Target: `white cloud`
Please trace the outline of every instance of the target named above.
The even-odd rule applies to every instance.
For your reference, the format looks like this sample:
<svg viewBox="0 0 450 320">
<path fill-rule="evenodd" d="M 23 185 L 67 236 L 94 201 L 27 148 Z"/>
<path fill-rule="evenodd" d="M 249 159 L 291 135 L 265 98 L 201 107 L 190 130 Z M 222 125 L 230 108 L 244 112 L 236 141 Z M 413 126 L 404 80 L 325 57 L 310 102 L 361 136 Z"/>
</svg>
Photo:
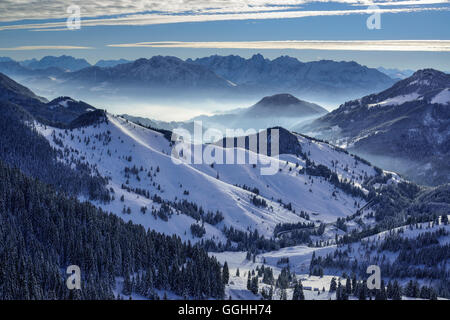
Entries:
<svg viewBox="0 0 450 320">
<path fill-rule="evenodd" d="M 351 7 L 358 6 L 368 6 L 372 4 L 388 8 L 381 12 L 405 12 L 431 9 L 430 5 L 450 3 L 450 0 L 402 0 L 398 1 L 386 0 L 372 2 L 363 0 L 184 0 L 100 0 L 96 1 L 88 0 L 1 0 L 0 5 L 0 22 L 7 22 L 23 20 L 51 20 L 55 21 L 68 18 L 67 8 L 74 4 L 80 6 L 83 26 L 124 24 L 139 25 L 149 24 L 225 20 L 260 19 L 293 18 L 323 15 L 330 15 L 357 14 L 362 9 L 349 12 Z M 340 3 L 348 5 L 346 9 L 328 11 L 324 10 L 308 10 L 308 4 L 317 3 Z M 34 25 L 27 22 L 16 26 L 3 27 L 3 29 L 27 29 L 26 24 L 30 27 Z M 61 27 L 65 23 L 55 22 L 54 27 Z M 52 24 L 37 24 L 47 28 Z"/>
<path fill-rule="evenodd" d="M 85 19 L 81 21 L 81 27 L 95 26 L 104 25 L 102 26 L 115 25 L 147 25 L 172 23 L 193 22 L 219 21 L 230 20 L 247 20 L 270 19 L 299 18 L 315 16 L 334 16 L 356 14 L 372 14 L 373 10 L 366 8 L 358 9 L 336 10 L 309 10 L 302 11 L 298 10 L 284 11 L 236 12 L 238 13 L 225 13 L 215 14 L 211 13 L 205 14 L 164 14 L 158 13 L 134 14 L 111 18 Z M 41 32 L 43 29 L 54 28 L 58 29 L 66 27 L 66 21 L 62 22 L 34 23 L 19 24 L 0 26 L 0 31 L 4 30 L 27 29 L 39 29 Z M 398 13 L 428 11 L 450 10 L 449 7 L 405 7 L 401 8 L 381 8 L 376 12 L 385 13 Z M 286 2 L 289 0 L 276 0 Z M 292 2 L 300 2 L 298 1 L 292 0 Z"/>
<path fill-rule="evenodd" d="M 308 49 L 317 50 L 345 50 L 368 51 L 433 51 L 450 52 L 450 40 L 380 40 L 374 41 L 370 40 L 350 41 L 302 41 L 288 40 L 286 41 L 248 41 L 226 42 L 146 42 L 123 44 L 111 44 L 110 47 L 153 47 L 176 48 L 203 48 L 226 49 L 289 49 L 304 50 Z"/>
</svg>

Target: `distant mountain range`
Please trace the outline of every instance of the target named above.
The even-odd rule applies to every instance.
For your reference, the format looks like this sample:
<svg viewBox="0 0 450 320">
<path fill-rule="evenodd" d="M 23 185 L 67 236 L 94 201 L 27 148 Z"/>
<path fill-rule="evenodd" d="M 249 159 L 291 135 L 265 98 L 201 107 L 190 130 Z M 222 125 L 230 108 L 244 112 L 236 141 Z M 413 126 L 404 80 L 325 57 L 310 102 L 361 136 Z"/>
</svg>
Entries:
<svg viewBox="0 0 450 320">
<path fill-rule="evenodd" d="M 393 68 L 389 68 L 379 67 L 376 69 L 394 79 L 398 79 L 399 80 L 404 79 L 411 76 L 414 72 L 414 70 L 409 70 L 411 69 L 402 70 Z"/>
<path fill-rule="evenodd" d="M 64 55 L 59 57 L 50 56 L 46 56 L 39 60 L 34 59 L 28 60 L 21 62 L 22 65 L 29 68 L 33 70 L 38 70 L 50 68 L 58 68 L 64 71 L 77 71 L 87 67 L 92 66 L 84 59 L 77 59 L 71 56 Z"/>
<path fill-rule="evenodd" d="M 335 144 L 340 145 L 361 155 L 384 168 L 398 172 L 419 183 L 434 185 L 450 182 L 450 165 L 448 160 L 450 155 L 450 75 L 433 69 L 424 69 L 416 72 L 410 77 L 400 81 L 390 88 L 379 93 L 366 96 L 360 99 L 347 102 L 337 109 L 307 125 L 295 129 L 330 141 Z"/>
<path fill-rule="evenodd" d="M 142 58 L 130 63 L 120 64 L 110 68 L 90 67 L 74 72 L 65 74 L 63 78 L 66 82 L 72 83 L 77 82 L 81 84 L 98 84 L 106 82 L 114 87 L 139 88 L 144 88 L 147 90 L 166 88 L 180 88 L 185 89 L 196 88 L 201 89 L 220 88 L 224 89 L 231 87 L 231 84 L 226 80 L 218 76 L 213 72 L 202 66 L 186 62 L 176 57 L 168 57 L 156 56 L 149 59 Z"/>
<path fill-rule="evenodd" d="M 8 64 L 1 65 L 2 71 L 10 72 L 12 74 L 17 71 L 21 74 L 29 73 L 34 75 L 33 70 L 54 70 L 57 75 L 62 71 L 69 72 L 78 71 L 84 68 L 93 66 L 85 59 L 75 58 L 71 56 L 63 55 L 58 57 L 54 56 L 46 56 L 39 60 L 35 58 L 21 61 L 16 61 L 9 57 L 0 57 L 0 63 L 10 63 L 9 66 L 16 65 L 16 71 L 13 69 L 8 69 Z M 94 66 L 96 66 L 104 68 L 113 67 L 119 64 L 132 62 L 125 59 L 118 59 L 116 60 L 99 60 Z M 21 68 L 17 67 L 17 65 L 23 66 Z"/>
<path fill-rule="evenodd" d="M 257 54 L 248 59 L 233 55 L 227 56 L 220 56 L 216 55 L 187 61 L 204 66 L 246 91 L 270 94 L 282 92 L 289 92 L 295 95 L 303 97 L 308 100 L 313 101 L 320 97 L 324 100 L 331 102 L 350 96 L 357 96 L 364 92 L 365 94 L 386 88 L 395 83 L 393 79 L 375 69 L 368 68 L 352 61 L 351 62 L 324 60 L 303 63 L 295 58 L 284 56 L 271 60 L 264 58 L 261 54 Z"/>
<path fill-rule="evenodd" d="M 3 59 L 5 60 L 0 60 L 0 72 L 11 77 L 17 78 L 32 77 L 36 77 L 43 78 L 47 76 L 57 76 L 61 75 L 64 71 L 60 69 L 55 67 L 51 67 L 44 69 L 34 70 L 20 63 L 13 60 Z"/>
<path fill-rule="evenodd" d="M 156 56 L 149 59 L 140 59 L 130 62 L 126 60 L 102 60 L 92 67 L 87 61 L 67 56 L 55 57 L 45 57 L 40 60 L 30 60 L 19 63 L 11 60 L 0 61 L 0 71 L 25 84 L 41 95 L 67 95 L 79 97 L 100 103 L 109 98 L 114 102 L 119 97 L 126 97 L 133 100 L 152 101 L 159 99 L 178 101 L 187 97 L 191 100 L 202 101 L 206 99 L 220 99 L 232 101 L 248 101 L 264 96 L 287 92 L 309 101 L 315 101 L 329 105 L 335 105 L 347 100 L 388 88 L 394 83 L 393 79 L 378 70 L 366 67 L 354 62 L 340 62 L 325 60 L 304 63 L 292 57 L 283 56 L 273 60 L 266 59 L 259 53 L 248 59 L 237 56 L 212 56 L 193 60 L 189 59 L 185 60 L 168 56 Z M 104 99 L 98 101 L 99 95 Z"/>
</svg>

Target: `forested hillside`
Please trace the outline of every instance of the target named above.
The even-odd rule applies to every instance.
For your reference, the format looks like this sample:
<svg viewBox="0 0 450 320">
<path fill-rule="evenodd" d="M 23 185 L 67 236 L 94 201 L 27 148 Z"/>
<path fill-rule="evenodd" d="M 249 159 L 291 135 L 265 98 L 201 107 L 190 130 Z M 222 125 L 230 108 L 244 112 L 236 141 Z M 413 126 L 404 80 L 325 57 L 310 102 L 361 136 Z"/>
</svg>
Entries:
<svg viewBox="0 0 450 320">
<path fill-rule="evenodd" d="M 0 107 L 2 111 L 2 115 L 0 118 L 0 159 L 6 163 L 13 167 L 17 167 L 25 173 L 72 195 L 82 195 L 92 200 L 100 200 L 107 203 L 110 199 L 109 191 L 106 188 L 107 180 L 99 175 L 94 168 L 88 166 L 74 159 L 67 163 L 62 163 L 56 159 L 62 156 L 62 152 L 52 148 L 47 140 L 36 132 L 30 125 L 35 120 L 32 116 L 20 106 L 4 101 L 0 101 Z"/>
<path fill-rule="evenodd" d="M 58 193 L 52 188 L 26 176 L 16 169 L 11 169 L 0 161 L 0 265 L 0 299 L 113 299 L 116 278 L 120 276 L 130 280 L 130 275 L 135 279 L 124 288 L 125 294 L 131 291 L 139 293 L 149 298 L 157 298 L 154 289 L 169 290 L 180 296 L 223 298 L 224 294 L 221 267 L 215 258 L 210 258 L 204 250 L 196 246 L 182 243 L 178 237 L 170 237 L 151 231 L 146 231 L 142 226 L 126 223 L 115 215 L 106 213 L 96 208 L 87 202 L 83 203 Z M 67 290 L 65 283 L 64 269 L 72 263 L 80 266 L 82 273 L 82 290 Z"/>
</svg>

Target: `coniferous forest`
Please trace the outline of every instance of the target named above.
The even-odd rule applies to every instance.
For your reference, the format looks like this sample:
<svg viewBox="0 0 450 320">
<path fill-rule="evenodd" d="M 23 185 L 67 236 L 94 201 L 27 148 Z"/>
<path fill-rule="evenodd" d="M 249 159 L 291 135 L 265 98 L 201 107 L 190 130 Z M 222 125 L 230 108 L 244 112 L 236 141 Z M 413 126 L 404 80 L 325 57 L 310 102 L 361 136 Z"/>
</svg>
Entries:
<svg viewBox="0 0 450 320">
<path fill-rule="evenodd" d="M 166 236 L 153 231 L 146 231 L 142 226 L 126 223 L 115 215 L 105 213 L 86 202 L 82 203 L 61 193 L 56 192 L 53 188 L 26 176 L 17 169 L 12 169 L 0 162 L 0 278 L 0 299 L 114 299 L 115 277 L 137 278 L 133 291 L 141 293 L 150 298 L 155 297 L 155 289 L 170 290 L 181 296 L 190 296 L 200 298 L 224 298 L 224 287 L 220 265 L 214 258 L 210 258 L 202 248 L 181 242 L 180 238 Z M 80 266 L 82 273 L 82 290 L 67 290 L 64 273 L 67 266 L 73 264 Z"/>
</svg>

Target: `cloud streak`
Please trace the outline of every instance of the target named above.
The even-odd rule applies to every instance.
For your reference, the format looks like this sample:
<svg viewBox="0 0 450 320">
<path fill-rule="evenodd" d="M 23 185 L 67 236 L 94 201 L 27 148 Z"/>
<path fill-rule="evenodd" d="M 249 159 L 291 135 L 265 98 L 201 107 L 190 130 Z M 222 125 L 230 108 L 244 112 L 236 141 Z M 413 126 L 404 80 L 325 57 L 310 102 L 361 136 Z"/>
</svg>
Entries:
<svg viewBox="0 0 450 320">
<path fill-rule="evenodd" d="M 132 47 L 137 48 L 186 48 L 209 49 L 282 49 L 305 50 L 338 50 L 361 51 L 419 51 L 450 52 L 450 40 L 383 40 L 371 41 L 367 40 L 351 41 L 305 41 L 287 40 L 285 41 L 244 41 L 222 42 L 146 42 L 122 44 L 112 44 L 107 46 L 111 47 L 128 48 Z"/>
<path fill-rule="evenodd" d="M 334 10 L 306 10 L 302 11 L 298 10 L 284 11 L 247 12 L 211 14 L 162 14 L 158 13 L 146 14 L 136 14 L 110 18 L 88 19 L 82 19 L 81 23 L 81 27 L 124 25 L 132 25 L 136 26 L 162 24 L 190 22 L 224 21 L 229 20 L 252 20 L 275 19 L 298 18 L 321 16 L 339 16 L 357 14 L 371 14 L 375 11 L 365 7 L 360 9 Z M 44 31 L 45 29 L 52 30 L 60 30 L 66 26 L 66 21 L 62 22 L 31 23 L 0 26 L 0 31 L 9 30 L 18 30 L 23 29 Z M 381 14 L 388 13 L 403 13 L 429 11 L 437 11 L 450 10 L 450 7 L 416 7 L 390 8 L 382 8 L 375 10 Z"/>
<path fill-rule="evenodd" d="M 395 6 L 428 5 L 448 3 L 448 0 L 376 0 L 372 1 L 364 0 L 189 0 L 185 1 L 175 0 L 99 0 L 95 1 L 89 0 L 2 0 L 0 3 L 1 21 L 15 21 L 27 19 L 59 19 L 67 17 L 67 8 L 72 5 L 76 5 L 80 6 L 83 16 L 88 17 L 97 17 L 115 15 L 124 15 L 148 12 L 158 12 L 168 14 L 191 14 L 214 13 L 226 12 L 231 13 L 254 12 L 266 10 L 275 10 L 280 9 L 305 7 L 312 3 L 325 3 L 323 4 L 334 3 L 343 4 L 348 6 L 357 5 L 368 6 L 373 3 L 379 6 Z"/>
</svg>

